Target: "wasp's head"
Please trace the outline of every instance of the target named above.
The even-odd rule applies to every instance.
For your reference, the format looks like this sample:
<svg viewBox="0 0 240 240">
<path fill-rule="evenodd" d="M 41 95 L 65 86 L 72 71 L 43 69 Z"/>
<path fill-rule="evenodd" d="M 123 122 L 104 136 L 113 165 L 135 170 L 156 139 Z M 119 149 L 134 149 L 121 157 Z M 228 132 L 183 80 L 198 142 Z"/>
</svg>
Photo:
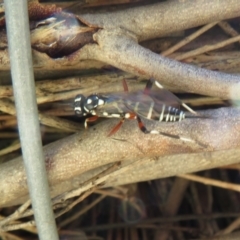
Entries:
<svg viewBox="0 0 240 240">
<path fill-rule="evenodd" d="M 74 108 L 75 114 L 81 117 L 81 116 L 92 115 L 96 115 L 96 111 L 95 111 L 99 106 L 104 104 L 105 102 L 104 98 L 99 96 L 98 94 L 91 94 L 93 95 L 89 95 L 86 99 L 86 97 L 82 95 L 78 95 L 75 97 L 74 104 Z"/>
</svg>

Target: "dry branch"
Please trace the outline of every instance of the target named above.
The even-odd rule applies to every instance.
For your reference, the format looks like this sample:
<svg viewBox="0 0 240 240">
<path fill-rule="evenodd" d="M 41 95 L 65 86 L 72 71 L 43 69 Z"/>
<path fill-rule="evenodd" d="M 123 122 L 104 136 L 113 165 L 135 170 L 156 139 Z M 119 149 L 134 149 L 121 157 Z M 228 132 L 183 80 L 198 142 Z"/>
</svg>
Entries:
<svg viewBox="0 0 240 240">
<path fill-rule="evenodd" d="M 161 136 L 143 135 L 136 126 L 134 121 L 127 122 L 119 132 L 112 138 L 105 137 L 109 131 L 117 122 L 113 120 L 105 121 L 85 132 L 76 134 L 48 145 L 44 147 L 45 160 L 48 171 L 50 184 L 54 191 L 54 186 L 71 179 L 90 170 L 100 167 L 112 162 L 123 161 L 137 161 L 133 168 L 129 167 L 129 171 L 121 175 L 116 175 L 112 174 L 105 185 L 119 185 L 134 182 L 170 176 L 197 171 L 210 168 L 237 163 L 240 155 L 239 145 L 240 139 L 240 113 L 238 109 L 228 108 L 205 112 L 215 119 L 196 120 L 187 120 L 178 124 L 161 124 L 149 121 L 147 125 L 149 129 L 154 129 L 173 134 L 178 134 L 195 139 L 202 143 L 206 144 L 209 148 L 203 149 L 195 144 L 187 144 L 180 141 Z M 27 194 L 27 189 L 26 178 L 21 157 L 1 165 L 0 174 L 0 191 L 2 194 L 0 201 L 1 206 L 9 203 Z M 78 186 L 79 182 L 73 180 L 73 184 L 72 188 Z"/>
<path fill-rule="evenodd" d="M 79 53 L 74 55 L 75 61 L 83 59 L 95 59 L 112 65 L 137 75 L 143 75 L 153 77 L 165 84 L 176 86 L 181 90 L 213 96 L 235 98 L 240 98 L 239 89 L 236 93 L 232 91 L 240 81 L 239 77 L 228 74 L 224 74 L 196 68 L 192 66 L 176 62 L 157 55 L 141 47 L 136 43 L 139 41 L 149 39 L 165 35 L 177 31 L 228 18 L 239 16 L 239 2 L 234 0 L 230 2 L 222 1 L 188 1 L 181 2 L 177 1 L 172 1 L 121 11 L 110 13 L 78 14 L 80 20 L 91 26 L 103 28 L 94 35 L 94 39 L 99 45 L 85 46 Z M 181 75 L 181 81 L 178 80 Z"/>
<path fill-rule="evenodd" d="M 240 15 L 239 10 L 240 8 L 238 0 L 231 0 L 227 1 L 223 0 L 215 0 L 211 1 L 205 0 L 187 0 L 185 1 L 168 1 L 141 7 L 132 8 L 121 11 L 115 11 L 104 13 L 85 13 L 81 14 L 81 9 L 80 13 L 76 13 L 80 20 L 90 26 L 98 27 L 102 29 L 112 29 L 121 28 L 130 32 L 136 36 L 139 41 L 165 36 L 172 33 L 221 20 L 237 17 Z"/>
<path fill-rule="evenodd" d="M 137 75 L 143 75 L 152 77 L 164 84 L 174 86 L 183 91 L 225 98 L 233 98 L 240 99 L 240 88 L 239 86 L 240 80 L 239 76 L 206 70 L 165 58 L 146 49 L 137 44 L 136 40 L 135 40 L 121 30 L 115 31 L 102 30 L 97 33 L 94 36 L 99 45 L 86 46 L 74 54 L 76 59 L 97 59 L 120 68 L 125 71 L 133 73 Z"/>
<path fill-rule="evenodd" d="M 220 1 L 197 0 L 184 2 L 174 1 L 169 1 L 142 7 L 137 7 L 122 11 L 99 13 L 78 13 L 79 19 L 91 26 L 99 27 L 103 29 L 96 33 L 94 38 L 98 44 L 88 45 L 83 49 L 68 58 L 56 59 L 52 59 L 42 53 L 34 52 L 33 56 L 35 69 L 38 76 L 43 74 L 43 69 L 49 74 L 55 71 L 58 75 L 60 70 L 87 69 L 91 67 L 102 67 L 106 63 L 137 75 L 142 75 L 154 77 L 164 84 L 175 86 L 182 90 L 213 96 L 238 98 L 239 92 L 232 96 L 231 92 L 231 88 L 235 88 L 235 84 L 239 83 L 239 78 L 233 75 L 217 73 L 201 69 L 195 68 L 186 64 L 181 64 L 158 55 L 138 46 L 138 41 L 162 36 L 177 31 L 217 21 L 236 17 L 240 15 L 240 9 L 238 0 Z M 0 69 L 4 70 L 9 69 L 9 60 L 6 51 L 2 52 Z M 129 38 L 129 34 L 135 37 L 135 41 Z M 89 59 L 94 59 L 99 61 L 85 61 Z M 181 75 L 181 81 L 178 80 Z"/>
</svg>

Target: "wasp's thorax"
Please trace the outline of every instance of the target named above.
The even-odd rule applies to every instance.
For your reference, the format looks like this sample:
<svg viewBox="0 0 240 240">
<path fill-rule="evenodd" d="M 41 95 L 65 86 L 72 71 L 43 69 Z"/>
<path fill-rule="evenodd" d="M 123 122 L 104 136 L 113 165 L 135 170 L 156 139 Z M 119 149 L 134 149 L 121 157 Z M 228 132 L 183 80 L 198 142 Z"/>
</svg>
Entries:
<svg viewBox="0 0 240 240">
<path fill-rule="evenodd" d="M 80 94 L 81 95 L 77 95 L 74 101 L 74 110 L 76 114 L 76 115 L 81 116 L 92 115 L 96 115 L 96 111 L 95 111 L 100 105 L 104 105 L 105 101 L 105 98 L 97 94 L 93 94 L 86 97 Z"/>
</svg>

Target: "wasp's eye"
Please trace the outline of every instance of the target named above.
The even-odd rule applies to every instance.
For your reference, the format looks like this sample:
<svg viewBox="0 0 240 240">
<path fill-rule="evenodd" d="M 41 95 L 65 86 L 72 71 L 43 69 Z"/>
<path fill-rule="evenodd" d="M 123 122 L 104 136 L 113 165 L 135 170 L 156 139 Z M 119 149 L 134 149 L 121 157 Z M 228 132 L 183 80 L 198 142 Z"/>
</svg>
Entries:
<svg viewBox="0 0 240 240">
<path fill-rule="evenodd" d="M 98 95 L 94 94 L 92 95 L 91 95 L 86 99 L 86 103 L 84 107 L 84 109 L 89 111 L 89 112 L 98 107 L 99 103 L 98 105 L 99 98 Z"/>
</svg>

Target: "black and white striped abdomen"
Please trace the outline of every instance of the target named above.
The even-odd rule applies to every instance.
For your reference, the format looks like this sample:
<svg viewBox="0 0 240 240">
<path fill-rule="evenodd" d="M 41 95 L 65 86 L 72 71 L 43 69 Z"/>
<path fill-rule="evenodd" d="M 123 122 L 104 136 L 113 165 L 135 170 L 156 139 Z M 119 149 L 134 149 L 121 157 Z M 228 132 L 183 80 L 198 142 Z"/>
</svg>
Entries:
<svg viewBox="0 0 240 240">
<path fill-rule="evenodd" d="M 185 117 L 185 113 L 177 108 L 163 104 L 157 104 L 156 102 L 152 101 L 147 103 L 145 103 L 137 102 L 135 106 L 134 107 L 134 112 L 138 114 L 138 115 L 147 119 L 148 119 L 161 122 L 174 122 L 183 120 Z"/>
<path fill-rule="evenodd" d="M 157 116 L 153 116 L 154 118 L 154 120 L 156 120 L 160 122 L 169 122 L 167 121 L 173 122 L 180 121 L 184 119 L 185 117 L 185 113 L 177 108 L 165 105 L 162 105 L 161 111 L 159 111 Z"/>
</svg>

